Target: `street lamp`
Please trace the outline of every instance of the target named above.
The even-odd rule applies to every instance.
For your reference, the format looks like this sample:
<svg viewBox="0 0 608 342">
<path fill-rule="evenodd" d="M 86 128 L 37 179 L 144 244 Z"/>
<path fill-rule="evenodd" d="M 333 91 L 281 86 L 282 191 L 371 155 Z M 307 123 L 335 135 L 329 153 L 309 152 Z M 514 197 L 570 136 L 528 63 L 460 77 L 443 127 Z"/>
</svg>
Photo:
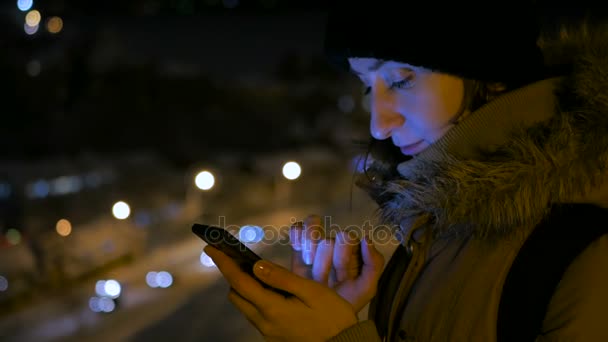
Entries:
<svg viewBox="0 0 608 342">
<path fill-rule="evenodd" d="M 122 201 L 121 201 L 114 203 L 112 210 L 114 217 L 120 220 L 124 220 L 130 216 L 130 208 L 128 204 Z"/>
<path fill-rule="evenodd" d="M 298 178 L 301 174 L 301 168 L 299 164 L 297 162 L 293 161 L 288 161 L 290 162 L 285 163 L 282 170 L 284 177 L 290 180 L 294 180 Z"/>
<path fill-rule="evenodd" d="M 207 171 L 201 171 L 203 172 L 199 172 L 195 178 L 195 183 L 198 188 L 205 191 L 209 190 L 214 186 L 215 182 L 215 178 L 211 172 Z"/>
</svg>

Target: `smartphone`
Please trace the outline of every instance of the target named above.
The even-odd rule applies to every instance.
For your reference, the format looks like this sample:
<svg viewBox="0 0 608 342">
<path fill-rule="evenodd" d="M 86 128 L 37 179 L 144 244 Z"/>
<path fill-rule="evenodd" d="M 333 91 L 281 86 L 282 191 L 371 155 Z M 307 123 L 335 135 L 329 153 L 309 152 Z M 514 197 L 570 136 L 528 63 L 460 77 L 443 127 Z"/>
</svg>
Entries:
<svg viewBox="0 0 608 342">
<path fill-rule="evenodd" d="M 253 272 L 253 267 L 256 262 L 262 258 L 255 253 L 225 229 L 219 227 L 201 224 L 194 224 L 192 227 L 192 232 L 210 245 L 216 248 L 233 259 L 238 264 L 241 269 L 262 284 L 263 286 L 287 297 L 292 296 L 293 295 L 283 290 L 274 288 L 266 284 L 257 278 Z"/>
</svg>

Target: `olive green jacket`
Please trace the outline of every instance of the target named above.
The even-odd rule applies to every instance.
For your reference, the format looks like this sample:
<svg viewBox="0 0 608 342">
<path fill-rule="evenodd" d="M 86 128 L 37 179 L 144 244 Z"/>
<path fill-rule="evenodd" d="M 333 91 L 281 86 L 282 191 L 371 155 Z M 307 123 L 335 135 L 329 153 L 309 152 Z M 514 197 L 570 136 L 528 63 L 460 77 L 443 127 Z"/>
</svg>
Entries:
<svg viewBox="0 0 608 342">
<path fill-rule="evenodd" d="M 413 159 L 398 165 L 399 177 L 383 181 L 379 186 L 392 195 L 380 202 L 383 221 L 397 224 L 402 242 L 410 252 L 411 262 L 404 253 L 394 255 L 385 269 L 389 281 L 377 289 L 379 294 L 397 288 L 396 294 L 390 303 L 379 303 L 377 297 L 370 303 L 370 318 L 341 332 L 330 341 L 380 341 L 377 326 L 388 325 L 390 341 L 495 341 L 497 314 L 503 283 L 513 261 L 528 234 L 547 215 L 550 204 L 582 202 L 608 207 L 608 69 L 608 44 L 585 44 L 572 72 L 564 77 L 543 80 L 500 96 L 468 116 L 438 141 Z M 608 341 L 608 236 L 604 236 L 590 245 L 568 268 L 551 300 L 538 341 Z M 572 227 L 572 234 L 586 227 Z M 379 317 L 389 317 L 380 323 Z"/>
</svg>

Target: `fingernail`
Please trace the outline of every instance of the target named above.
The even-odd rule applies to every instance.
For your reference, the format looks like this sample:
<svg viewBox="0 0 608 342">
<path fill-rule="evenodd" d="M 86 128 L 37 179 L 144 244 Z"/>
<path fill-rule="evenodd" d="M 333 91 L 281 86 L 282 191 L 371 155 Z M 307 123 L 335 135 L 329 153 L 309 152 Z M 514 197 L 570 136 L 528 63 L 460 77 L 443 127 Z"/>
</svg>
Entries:
<svg viewBox="0 0 608 342">
<path fill-rule="evenodd" d="M 271 271 L 271 264 L 265 261 L 258 261 L 254 266 L 254 273 L 259 276 L 264 277 L 270 276 L 269 275 Z"/>
<path fill-rule="evenodd" d="M 304 263 L 307 265 L 311 265 L 313 263 L 312 256 L 312 252 L 310 251 L 304 251 L 303 254 Z"/>
<path fill-rule="evenodd" d="M 310 265 L 313 263 L 313 259 L 312 242 L 310 239 L 306 238 L 304 241 L 304 249 L 302 253 L 304 263 L 308 265 Z"/>
</svg>

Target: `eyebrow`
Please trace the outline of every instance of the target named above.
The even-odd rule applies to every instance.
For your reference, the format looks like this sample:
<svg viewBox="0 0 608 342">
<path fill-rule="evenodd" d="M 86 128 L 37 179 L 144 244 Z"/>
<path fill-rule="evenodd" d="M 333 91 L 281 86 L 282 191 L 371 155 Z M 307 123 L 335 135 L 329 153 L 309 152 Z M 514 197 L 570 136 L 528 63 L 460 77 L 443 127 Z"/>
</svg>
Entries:
<svg viewBox="0 0 608 342">
<path fill-rule="evenodd" d="M 374 64 L 369 67 L 368 66 L 368 71 L 375 71 L 380 68 L 380 67 L 386 63 L 387 62 L 383 60 L 379 60 L 374 63 Z M 350 70 L 350 72 L 355 74 L 361 76 L 362 74 L 355 70 L 351 67 Z"/>
</svg>

